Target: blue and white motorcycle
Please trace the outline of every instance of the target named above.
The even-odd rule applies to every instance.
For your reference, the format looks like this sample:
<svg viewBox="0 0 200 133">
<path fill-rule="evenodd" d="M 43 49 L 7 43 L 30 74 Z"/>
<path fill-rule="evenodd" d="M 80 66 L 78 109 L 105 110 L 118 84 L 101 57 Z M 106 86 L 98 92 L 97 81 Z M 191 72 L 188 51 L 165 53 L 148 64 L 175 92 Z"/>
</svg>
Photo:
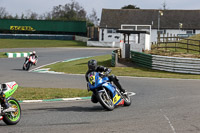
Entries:
<svg viewBox="0 0 200 133">
<path fill-rule="evenodd" d="M 111 111 L 113 110 L 115 106 L 123 105 L 126 106 L 130 106 L 131 104 L 131 100 L 128 94 L 129 93 L 122 94 L 119 90 L 113 83 L 109 81 L 108 74 L 110 73 L 104 73 L 92 72 L 87 75 L 89 80 L 88 83 L 88 91 L 92 91 L 94 96 L 96 97 L 97 101 L 98 102 L 107 110 Z"/>
</svg>

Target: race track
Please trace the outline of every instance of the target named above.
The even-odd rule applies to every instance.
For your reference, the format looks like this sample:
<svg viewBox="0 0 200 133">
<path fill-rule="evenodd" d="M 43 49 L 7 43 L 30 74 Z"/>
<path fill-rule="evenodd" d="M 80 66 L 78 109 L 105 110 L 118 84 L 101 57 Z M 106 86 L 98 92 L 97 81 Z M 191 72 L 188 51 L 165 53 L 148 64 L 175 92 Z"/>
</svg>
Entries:
<svg viewBox="0 0 200 133">
<path fill-rule="evenodd" d="M 72 133 L 138 133 L 196 133 L 200 132 L 200 118 L 199 120 L 200 112 L 199 102 L 200 100 L 200 85 L 199 80 L 164 79 L 148 78 L 119 77 L 121 83 L 126 90 L 137 93 L 132 98 L 132 105 L 129 107 L 119 107 L 112 111 L 106 111 L 101 107 L 99 103 L 93 104 L 90 100 L 80 101 L 51 102 L 41 103 L 21 103 L 22 109 L 22 119 L 16 126 L 7 126 L 2 122 L 0 122 L 0 129 L 6 133 L 10 132 L 15 133 L 42 133 L 46 132 L 51 133 L 62 133 L 60 132 Z M 18 82 L 22 86 L 45 87 L 72 87 L 85 89 L 86 84 L 85 82 L 84 75 L 73 75 L 43 74 L 21 71 L 21 67 L 24 61 L 21 57 L 20 59 L 0 59 L 0 81 L 3 82 L 14 80 Z M 51 49 L 37 49 L 40 57 L 38 66 L 53 62 L 59 60 L 105 54 L 111 54 L 112 49 L 68 49 L 55 48 Z"/>
</svg>

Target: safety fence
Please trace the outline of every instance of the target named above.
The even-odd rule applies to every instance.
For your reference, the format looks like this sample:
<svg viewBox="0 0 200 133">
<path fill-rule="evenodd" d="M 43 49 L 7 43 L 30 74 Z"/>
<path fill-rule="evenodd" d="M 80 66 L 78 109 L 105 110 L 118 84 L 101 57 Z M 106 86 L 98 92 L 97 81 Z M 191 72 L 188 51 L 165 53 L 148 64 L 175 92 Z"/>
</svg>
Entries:
<svg viewBox="0 0 200 133">
<path fill-rule="evenodd" d="M 74 40 L 75 38 L 75 36 L 73 35 L 55 35 L 39 34 L 0 34 L 0 39 L 38 39 L 53 40 Z"/>
<path fill-rule="evenodd" d="M 173 35 L 169 36 L 168 33 L 166 37 L 163 33 L 163 36 L 161 37 L 159 33 L 158 36 L 157 44 L 152 46 L 152 49 L 162 49 L 166 51 L 169 50 L 177 52 L 179 49 L 179 51 L 182 50 L 185 52 L 190 53 L 188 52 L 195 53 L 199 53 L 200 55 L 200 40 L 190 39 L 185 38 L 176 36 L 171 36 Z"/>
<path fill-rule="evenodd" d="M 172 72 L 181 73 L 196 74 L 200 74 L 200 59 L 188 58 L 172 57 L 164 56 L 152 55 L 138 52 L 132 51 L 131 52 L 131 57 L 133 62 L 140 66 L 152 69 L 165 71 Z"/>
</svg>

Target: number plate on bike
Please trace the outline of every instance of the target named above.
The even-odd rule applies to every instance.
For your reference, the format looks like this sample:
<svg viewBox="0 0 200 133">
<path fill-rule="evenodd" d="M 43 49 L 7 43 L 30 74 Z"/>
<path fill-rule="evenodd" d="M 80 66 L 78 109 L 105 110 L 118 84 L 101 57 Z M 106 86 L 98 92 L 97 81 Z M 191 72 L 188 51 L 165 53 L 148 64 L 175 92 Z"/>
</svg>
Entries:
<svg viewBox="0 0 200 133">
<path fill-rule="evenodd" d="M 117 93 L 113 99 L 114 106 L 115 105 L 117 105 L 121 100 L 121 98 Z"/>
</svg>

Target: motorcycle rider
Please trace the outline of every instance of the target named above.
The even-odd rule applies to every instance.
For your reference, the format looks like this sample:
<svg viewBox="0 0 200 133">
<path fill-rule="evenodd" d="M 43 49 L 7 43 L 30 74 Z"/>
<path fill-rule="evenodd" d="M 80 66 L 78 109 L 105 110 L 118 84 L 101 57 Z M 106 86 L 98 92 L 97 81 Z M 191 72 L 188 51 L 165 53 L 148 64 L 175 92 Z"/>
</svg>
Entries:
<svg viewBox="0 0 200 133">
<path fill-rule="evenodd" d="M 37 59 L 36 51 L 33 51 L 31 55 L 30 53 L 30 56 L 26 58 L 24 65 L 25 68 L 26 66 L 27 62 L 28 63 L 30 57 L 31 59 L 32 60 Z M 35 63 L 32 65 L 37 65 Z"/>
<path fill-rule="evenodd" d="M 92 59 L 88 61 L 88 70 L 85 75 L 86 80 L 87 82 L 89 81 L 88 78 L 88 74 L 91 72 L 103 72 L 110 73 L 111 71 L 110 69 L 103 66 L 99 66 L 97 65 L 97 61 L 93 59 Z M 119 82 L 119 81 L 116 76 L 112 75 L 107 77 L 109 78 L 109 80 L 113 82 L 120 91 L 124 94 L 127 92 L 121 87 L 121 86 Z M 97 103 L 98 102 L 95 95 L 93 93 L 91 100 L 93 103 Z"/>
</svg>

